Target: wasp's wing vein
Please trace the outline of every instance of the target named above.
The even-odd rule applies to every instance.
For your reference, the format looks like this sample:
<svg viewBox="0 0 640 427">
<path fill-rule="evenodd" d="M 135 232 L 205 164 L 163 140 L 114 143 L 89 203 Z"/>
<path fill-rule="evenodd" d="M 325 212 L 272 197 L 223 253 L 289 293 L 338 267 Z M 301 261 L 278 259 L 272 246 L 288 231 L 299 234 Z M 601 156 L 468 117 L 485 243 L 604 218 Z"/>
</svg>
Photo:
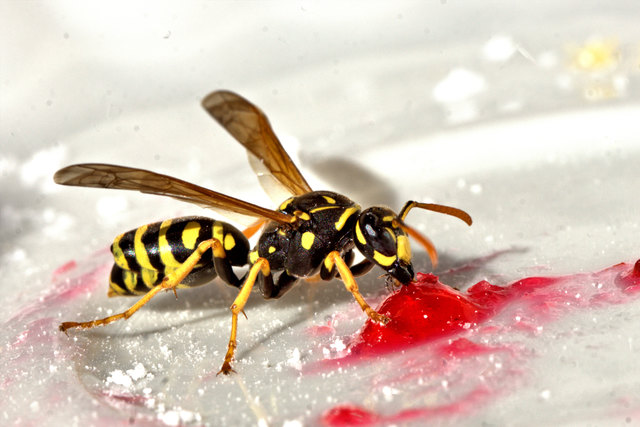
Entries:
<svg viewBox="0 0 640 427">
<path fill-rule="evenodd" d="M 265 114 L 256 106 L 242 97 L 230 91 L 215 91 L 203 99 L 202 104 L 206 111 L 217 121 L 239 142 L 253 155 L 257 158 L 277 181 L 285 187 L 290 194 L 301 195 L 312 191 L 310 187 L 285 150 L 276 136 Z"/>
<path fill-rule="evenodd" d="M 145 193 L 167 196 L 208 208 L 215 208 L 255 217 L 260 217 L 283 223 L 291 222 L 292 217 L 283 213 L 270 210 L 196 185 L 176 178 L 142 169 L 106 164 L 78 164 L 63 168 L 54 174 L 54 181 L 59 184 L 75 186 L 118 189 L 139 191 Z"/>
</svg>

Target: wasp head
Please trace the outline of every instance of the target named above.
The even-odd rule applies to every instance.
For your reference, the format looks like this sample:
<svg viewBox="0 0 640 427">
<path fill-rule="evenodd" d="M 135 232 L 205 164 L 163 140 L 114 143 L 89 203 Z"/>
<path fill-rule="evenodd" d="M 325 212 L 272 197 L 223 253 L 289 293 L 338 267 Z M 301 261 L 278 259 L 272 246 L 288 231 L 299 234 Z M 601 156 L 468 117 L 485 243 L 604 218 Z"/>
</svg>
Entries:
<svg viewBox="0 0 640 427">
<path fill-rule="evenodd" d="M 389 275 L 403 284 L 408 284 L 414 279 L 414 273 L 411 260 L 411 251 L 407 235 L 397 215 L 391 210 L 385 207 L 371 207 L 361 213 L 355 226 L 355 243 L 360 252 L 368 259 L 384 269 Z"/>
<path fill-rule="evenodd" d="M 365 210 L 361 213 L 355 226 L 355 243 L 357 247 L 366 258 L 383 268 L 389 275 L 403 284 L 408 284 L 413 280 L 414 274 L 411 259 L 411 252 L 408 240 L 409 235 L 425 248 L 434 268 L 436 267 L 438 259 L 437 252 L 431 241 L 416 230 L 403 222 L 410 209 L 417 208 L 441 213 L 456 217 L 471 226 L 472 220 L 469 214 L 458 208 L 437 204 L 408 201 L 398 215 L 386 207 L 373 207 Z"/>
</svg>

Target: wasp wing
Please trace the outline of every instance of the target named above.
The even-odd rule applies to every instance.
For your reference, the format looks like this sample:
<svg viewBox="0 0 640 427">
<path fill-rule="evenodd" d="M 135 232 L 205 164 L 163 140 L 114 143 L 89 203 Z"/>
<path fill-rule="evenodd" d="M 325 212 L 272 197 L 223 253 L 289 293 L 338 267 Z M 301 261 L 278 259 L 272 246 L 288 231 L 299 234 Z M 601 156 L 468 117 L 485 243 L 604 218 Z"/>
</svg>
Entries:
<svg viewBox="0 0 640 427">
<path fill-rule="evenodd" d="M 271 190 L 273 178 L 283 186 L 290 194 L 301 195 L 311 192 L 311 188 L 284 149 L 275 134 L 265 114 L 256 106 L 242 97 L 230 91 L 216 91 L 205 97 L 202 102 L 204 109 L 239 142 L 257 159 L 257 163 L 252 161 L 252 166 L 257 173 L 260 181 L 268 192 L 272 194 Z"/>
<path fill-rule="evenodd" d="M 278 180 L 264 164 L 261 159 L 260 159 L 247 150 L 246 152 L 248 161 L 260 184 L 263 190 L 269 197 L 272 202 L 278 205 L 282 203 L 284 200 L 289 198 L 295 194 L 292 191 Z"/>
<path fill-rule="evenodd" d="M 294 217 L 283 213 L 270 210 L 196 185 L 176 178 L 142 169 L 106 164 L 77 164 L 63 168 L 55 173 L 54 180 L 58 184 L 75 186 L 118 189 L 139 191 L 143 193 L 162 195 L 198 205 L 207 208 L 215 208 L 248 216 L 264 218 L 282 223 L 290 223 Z"/>
</svg>

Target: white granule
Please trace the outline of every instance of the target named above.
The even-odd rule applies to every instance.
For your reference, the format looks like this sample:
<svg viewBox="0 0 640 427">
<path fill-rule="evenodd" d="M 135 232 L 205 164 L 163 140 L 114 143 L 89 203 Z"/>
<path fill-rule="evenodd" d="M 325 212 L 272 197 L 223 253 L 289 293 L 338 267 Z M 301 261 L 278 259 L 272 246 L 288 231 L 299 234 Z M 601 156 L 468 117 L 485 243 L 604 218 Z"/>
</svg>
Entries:
<svg viewBox="0 0 640 427">
<path fill-rule="evenodd" d="M 139 363 L 135 365 L 133 369 L 130 369 L 125 372 L 130 376 L 132 380 L 136 381 L 146 376 L 146 369 L 143 364 Z"/>
<path fill-rule="evenodd" d="M 337 338 L 331 345 L 330 343 L 330 347 L 334 349 L 335 351 L 340 352 L 346 349 L 346 346 L 342 340 L 343 339 Z"/>
<path fill-rule="evenodd" d="M 121 370 L 114 370 L 109 375 L 106 380 L 107 385 L 112 384 L 120 385 L 129 388 L 132 386 L 133 382 L 130 376 Z"/>
<path fill-rule="evenodd" d="M 301 354 L 298 348 L 296 348 L 291 351 L 291 356 L 286 362 L 287 365 L 297 370 L 301 370 L 302 368 L 301 358 Z"/>
</svg>

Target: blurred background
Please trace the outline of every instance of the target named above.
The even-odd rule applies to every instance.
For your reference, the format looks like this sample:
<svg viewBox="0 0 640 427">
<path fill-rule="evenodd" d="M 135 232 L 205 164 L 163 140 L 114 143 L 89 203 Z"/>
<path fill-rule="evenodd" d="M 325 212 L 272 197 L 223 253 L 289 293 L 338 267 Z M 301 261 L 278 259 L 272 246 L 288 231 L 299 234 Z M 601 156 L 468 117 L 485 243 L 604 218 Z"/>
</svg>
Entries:
<svg viewBox="0 0 640 427">
<path fill-rule="evenodd" d="M 216 215 L 172 200 L 138 194 L 54 186 L 52 176 L 56 169 L 75 162 L 118 163 L 170 174 L 265 206 L 275 206 L 261 191 L 242 149 L 200 108 L 200 99 L 215 89 L 228 89 L 243 95 L 265 111 L 283 143 L 313 188 L 341 191 L 366 206 L 377 202 L 399 209 L 409 198 L 452 205 L 468 210 L 476 222 L 471 229 L 435 215 L 411 213 L 410 222 L 431 236 L 441 252 L 440 275 L 474 260 L 507 250 L 484 269 L 446 276 L 461 289 L 483 278 L 499 278 L 502 284 L 530 274 L 564 274 L 594 270 L 637 258 L 640 204 L 637 194 L 640 122 L 640 10 L 635 1 L 544 1 L 527 4 L 502 1 L 466 2 L 230 2 L 16 2 L 0 1 L 0 264 L 5 346 L 0 356 L 10 366 L 0 386 L 5 396 L 0 413 L 8 422 L 68 422 L 99 425 L 130 420 L 173 425 L 233 423 L 316 424 L 330 404 L 347 400 L 376 409 L 391 402 L 403 408 L 402 398 L 349 391 L 354 377 L 366 384 L 368 374 L 356 372 L 325 384 L 311 380 L 303 387 L 296 372 L 269 372 L 256 354 L 268 354 L 273 364 L 289 362 L 301 328 L 323 322 L 339 309 L 354 314 L 328 340 L 353 333 L 364 322 L 339 284 L 297 290 L 274 305 L 258 303 L 240 324 L 246 351 L 239 355 L 256 363 L 239 364 L 247 382 L 209 380 L 202 385 L 202 365 L 215 371 L 228 334 L 227 308 L 235 293 L 221 284 L 175 301 L 166 295 L 132 326 L 119 325 L 68 338 L 54 331 L 58 321 L 101 316 L 132 303 L 106 299 L 106 278 L 110 262 L 106 249 L 115 235 L 143 224 L 180 215 Z M 534 410 L 549 399 L 528 399 L 544 388 L 545 375 L 528 380 L 510 402 L 494 401 L 455 419 L 475 426 L 479 421 L 529 423 L 516 408 L 525 405 Z M 385 294 L 376 272 L 362 279 L 361 288 L 376 302 Z M 181 349 L 193 334 L 201 338 L 199 365 L 179 366 L 192 348 Z M 623 369 L 593 386 L 595 397 L 604 396 L 625 377 Z M 594 333 L 601 347 L 631 346 L 633 332 L 610 344 L 599 331 Z M 416 248 L 416 269 L 430 271 L 426 255 Z M 587 414 L 610 422 L 610 406 Z M 562 421 L 580 423 L 586 412 L 574 411 Z M 555 385 L 568 395 L 585 382 Z M 610 365 L 601 354 L 601 364 L 582 369 L 606 372 Z M 631 325 L 640 312 L 637 304 L 625 313 Z M 256 385 L 276 382 L 286 391 L 276 392 Z M 538 350 L 560 342 L 554 339 L 530 344 Z M 556 408 L 579 407 L 585 402 L 559 401 Z M 164 354 L 164 368 L 146 361 Z M 601 315 L 615 325 L 620 313 Z M 325 400 L 328 388 L 344 393 Z M 236 402 L 238 410 L 228 414 L 228 401 Z M 302 305 L 313 315 L 299 317 Z"/>
</svg>

